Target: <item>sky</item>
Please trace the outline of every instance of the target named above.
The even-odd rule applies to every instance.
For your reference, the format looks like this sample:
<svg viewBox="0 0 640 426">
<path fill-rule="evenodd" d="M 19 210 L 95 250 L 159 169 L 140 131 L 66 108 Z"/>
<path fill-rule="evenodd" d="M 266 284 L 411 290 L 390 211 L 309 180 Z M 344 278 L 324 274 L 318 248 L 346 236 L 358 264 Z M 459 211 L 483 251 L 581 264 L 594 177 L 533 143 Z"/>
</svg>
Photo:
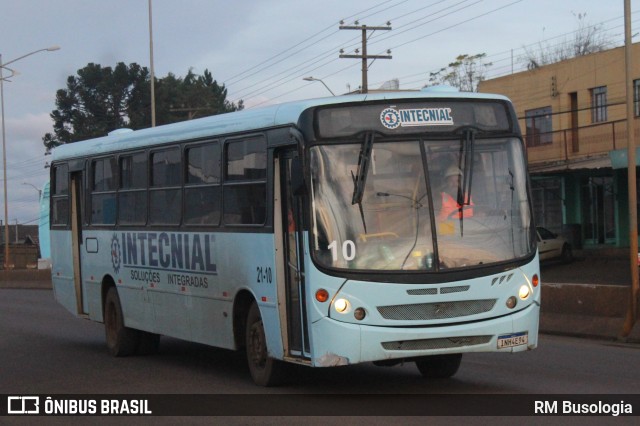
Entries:
<svg viewBox="0 0 640 426">
<path fill-rule="evenodd" d="M 623 1 L 581 0 L 264 0 L 152 0 L 153 63 L 156 77 L 161 78 L 170 73 L 183 77 L 190 69 L 199 74 L 208 69 L 216 80 L 227 87 L 229 101 L 243 100 L 247 108 L 307 98 L 331 96 L 323 83 L 304 81 L 303 76 L 321 79 L 336 95 L 357 89 L 361 83 L 361 60 L 339 58 L 340 49 L 351 55 L 361 45 L 361 31 L 339 30 L 340 20 L 346 25 L 391 26 L 392 30 L 368 32 L 368 54 L 385 54 L 390 49 L 392 59 L 378 59 L 369 64 L 369 89 L 379 88 L 386 81 L 398 79 L 401 89 L 419 89 L 428 83 L 429 73 L 445 67 L 460 54 L 486 54 L 487 79 L 522 70 L 526 53 L 570 39 L 578 26 L 578 14 L 586 14 L 582 22 L 598 26 L 616 48 L 624 43 Z M 44 134 L 53 130 L 50 114 L 55 108 L 56 90 L 66 88 L 66 79 L 91 62 L 110 67 L 121 61 L 150 67 L 149 0 L 0 0 L 0 52 L 3 64 L 37 50 L 58 45 L 60 50 L 39 52 L 8 65 L 18 74 L 3 83 L 9 222 L 38 224 L 38 191 L 48 179 L 47 158 L 42 141 Z M 634 7 L 636 2 L 631 1 L 632 27 L 636 28 Z"/>
</svg>

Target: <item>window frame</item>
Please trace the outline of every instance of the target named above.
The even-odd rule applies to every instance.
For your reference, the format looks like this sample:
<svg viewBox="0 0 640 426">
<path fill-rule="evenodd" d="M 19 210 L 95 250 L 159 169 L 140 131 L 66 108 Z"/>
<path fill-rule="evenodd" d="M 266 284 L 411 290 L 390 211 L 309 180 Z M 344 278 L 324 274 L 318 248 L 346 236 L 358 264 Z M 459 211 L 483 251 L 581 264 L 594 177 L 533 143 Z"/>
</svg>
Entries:
<svg viewBox="0 0 640 426">
<path fill-rule="evenodd" d="M 149 171 L 149 153 L 145 150 L 141 151 L 126 152 L 119 155 L 117 160 L 118 166 L 118 191 L 117 200 L 118 206 L 117 221 L 118 225 L 125 226 L 144 226 L 148 223 L 149 217 L 149 211 L 148 207 L 149 203 Z M 124 179 L 125 177 L 122 166 L 125 159 L 132 159 L 136 156 L 142 156 L 144 159 L 144 175 L 145 181 L 143 186 L 132 186 L 125 188 L 124 185 Z M 137 222 L 123 222 L 123 206 L 122 195 L 135 194 L 139 194 L 143 192 L 144 204 L 144 220 Z"/>
<path fill-rule="evenodd" d="M 223 182 L 222 189 L 223 206 L 222 207 L 222 223 L 226 226 L 251 227 L 264 227 L 268 222 L 268 190 L 267 186 L 269 166 L 268 147 L 268 141 L 265 134 L 248 134 L 241 137 L 226 139 L 224 143 L 222 161 Z M 264 167 L 263 176 L 236 178 L 229 179 L 229 149 L 230 145 L 238 143 L 250 143 L 250 141 L 258 141 L 263 144 L 263 150 L 259 152 L 264 155 Z M 255 201 L 254 194 L 249 193 L 249 197 L 239 197 L 231 192 L 238 192 L 245 188 L 252 187 L 256 188 L 261 187 L 264 199 L 263 206 L 262 217 L 262 221 L 246 222 L 242 220 L 242 213 L 240 213 L 240 221 L 227 220 L 232 215 L 237 215 L 243 206 L 238 205 L 238 211 L 231 211 L 229 209 L 230 205 L 229 200 L 232 196 L 240 200 L 249 198 L 253 200 L 253 205 L 256 210 L 260 209 L 260 205 L 255 205 Z"/>
<path fill-rule="evenodd" d="M 608 116 L 607 105 L 607 86 L 598 86 L 590 89 L 591 95 L 592 123 L 600 123 L 608 121 L 607 114 Z"/>
<path fill-rule="evenodd" d="M 89 223 L 94 226 L 114 226 L 117 224 L 118 208 L 117 196 L 118 182 L 118 162 L 115 153 L 111 155 L 89 158 L 88 190 L 89 202 L 89 210 L 86 216 L 89 220 Z M 114 202 L 113 209 L 113 220 L 109 222 L 105 221 L 97 222 L 93 206 L 97 205 L 96 200 L 103 198 L 107 198 L 111 196 Z M 96 188 L 96 172 L 99 168 L 95 167 L 97 163 L 108 164 L 110 161 L 114 166 L 112 169 L 111 184 L 108 188 L 103 185 L 106 180 L 103 176 L 100 188 Z M 105 215 L 103 206 L 102 210 L 104 219 Z M 104 165 L 103 167 L 103 174 L 104 176 Z"/>
<path fill-rule="evenodd" d="M 183 222 L 185 226 L 192 227 L 202 227 L 219 226 L 222 220 L 223 202 L 222 204 L 223 170 L 222 164 L 223 160 L 222 148 L 223 144 L 218 138 L 213 140 L 203 141 L 184 145 L 183 156 Z M 191 150 L 203 149 L 212 148 L 216 151 L 218 164 L 214 166 L 214 170 L 217 174 L 215 182 L 189 182 L 189 177 L 192 175 L 189 170 L 191 164 L 189 156 Z M 213 220 L 201 221 L 207 215 L 199 215 L 201 222 L 192 221 L 198 217 L 189 217 L 188 212 L 194 210 L 201 210 L 205 205 L 195 206 L 188 203 L 190 194 L 200 192 L 206 195 L 211 189 L 218 190 L 211 201 L 214 209 L 210 209 L 209 213 L 213 215 Z"/>
<path fill-rule="evenodd" d="M 527 147 L 534 147 L 548 145 L 553 143 L 553 114 L 551 106 L 546 106 L 544 107 L 536 108 L 525 111 L 525 119 L 526 141 Z M 544 129 L 546 124 L 548 124 L 549 130 Z M 531 132 L 528 130 L 530 129 L 534 130 Z M 539 126 L 538 124 L 543 124 Z"/>
<path fill-rule="evenodd" d="M 183 149 L 181 144 L 177 144 L 159 147 L 149 150 L 147 158 L 148 176 L 148 207 L 147 226 L 174 226 L 178 227 L 182 224 L 183 216 L 183 190 L 184 186 L 182 168 L 183 170 Z M 177 175 L 180 182 L 172 182 L 168 185 L 164 183 L 156 185 L 154 185 L 154 163 L 153 159 L 154 155 L 161 153 L 167 153 L 173 151 L 178 151 Z M 154 220 L 154 195 L 162 191 L 177 191 L 178 200 L 177 201 L 178 207 L 177 220 L 173 222 L 163 222 Z"/>
<path fill-rule="evenodd" d="M 62 228 L 68 227 L 70 223 L 70 180 L 69 167 L 68 163 L 60 163 L 52 166 L 52 174 L 50 193 L 50 223 L 51 227 Z M 58 192 L 58 174 L 61 169 L 66 170 L 64 171 L 66 186 L 66 191 L 62 192 L 63 193 Z M 66 203 L 66 212 L 64 212 L 64 221 L 55 221 L 53 220 L 59 216 L 55 214 L 58 203 Z"/>
<path fill-rule="evenodd" d="M 633 82 L 634 104 L 634 117 L 640 117 L 640 79 L 634 79 Z"/>
</svg>

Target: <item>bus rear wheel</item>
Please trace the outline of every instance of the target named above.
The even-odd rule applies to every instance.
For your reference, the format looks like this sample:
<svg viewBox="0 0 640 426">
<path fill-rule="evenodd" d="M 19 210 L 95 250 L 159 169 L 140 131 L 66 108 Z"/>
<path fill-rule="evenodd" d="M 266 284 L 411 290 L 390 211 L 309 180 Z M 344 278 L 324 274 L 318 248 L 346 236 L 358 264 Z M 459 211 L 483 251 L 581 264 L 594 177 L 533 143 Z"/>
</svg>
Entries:
<svg viewBox="0 0 640 426">
<path fill-rule="evenodd" d="M 446 355 L 437 355 L 424 357 L 416 360 L 415 363 L 422 376 L 426 378 L 449 378 L 456 374 L 461 364 L 462 354 L 448 354 Z"/>
<path fill-rule="evenodd" d="M 110 354 L 116 357 L 128 356 L 134 354 L 139 343 L 140 336 L 138 331 L 124 326 L 124 321 L 122 311 L 116 287 L 111 287 L 107 293 L 104 306 L 104 321 L 107 346 Z"/>
<path fill-rule="evenodd" d="M 282 362 L 269 357 L 263 323 L 258 306 L 254 301 L 250 308 L 247 316 L 246 335 L 246 352 L 249 369 L 253 380 L 257 385 L 269 387 L 278 385 L 282 382 L 284 366 Z"/>
</svg>

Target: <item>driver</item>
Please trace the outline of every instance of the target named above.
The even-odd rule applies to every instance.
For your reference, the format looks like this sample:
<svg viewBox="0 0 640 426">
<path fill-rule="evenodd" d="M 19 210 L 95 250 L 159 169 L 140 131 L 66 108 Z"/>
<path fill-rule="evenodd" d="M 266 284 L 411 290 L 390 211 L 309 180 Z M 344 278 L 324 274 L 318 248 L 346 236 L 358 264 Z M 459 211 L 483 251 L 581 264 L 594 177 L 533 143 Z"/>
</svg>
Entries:
<svg viewBox="0 0 640 426">
<path fill-rule="evenodd" d="M 471 199 L 469 205 L 461 205 L 457 202 L 462 174 L 461 170 L 455 166 L 451 166 L 446 169 L 443 177 L 444 179 L 444 183 L 441 189 L 441 209 L 437 216 L 440 221 L 449 220 L 455 218 L 467 218 L 473 216 L 473 202 Z"/>
</svg>

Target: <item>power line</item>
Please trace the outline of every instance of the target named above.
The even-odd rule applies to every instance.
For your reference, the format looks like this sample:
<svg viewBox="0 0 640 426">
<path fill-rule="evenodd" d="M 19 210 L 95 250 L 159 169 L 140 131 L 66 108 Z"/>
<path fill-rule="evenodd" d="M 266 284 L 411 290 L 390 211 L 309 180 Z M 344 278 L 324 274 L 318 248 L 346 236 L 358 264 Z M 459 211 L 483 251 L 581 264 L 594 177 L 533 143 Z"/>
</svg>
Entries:
<svg viewBox="0 0 640 426">
<path fill-rule="evenodd" d="M 387 36 L 378 36 L 372 44 L 376 44 L 401 35 L 407 32 L 423 26 L 445 17 L 461 11 L 482 2 L 482 0 L 477 0 L 475 2 L 451 11 L 435 18 L 419 24 L 412 27 L 399 32 L 395 32 Z M 469 0 L 463 0 L 453 5 L 429 14 L 413 21 L 398 28 L 399 29 L 403 28 L 414 23 L 419 22 L 423 20 L 468 2 Z"/>
<path fill-rule="evenodd" d="M 280 72 L 252 85 L 256 89 L 248 93 L 234 94 L 239 100 L 245 96 L 245 100 L 276 89 L 297 78 L 301 78 L 303 70 L 316 70 L 328 66 L 334 62 L 330 57 L 331 49 L 317 56 L 317 60 L 311 63 L 307 61 L 288 68 L 288 72 Z M 391 47 L 394 50 L 477 19 L 506 8 L 521 2 L 523 0 L 518 0 L 477 15 L 424 35 Z M 442 9 L 438 12 L 449 10 L 449 13 L 444 14 L 436 19 L 458 12 L 475 4 L 465 5 L 466 2 L 459 2 Z M 419 26 L 407 27 L 427 17 L 434 17 L 434 12 L 394 28 L 398 29 L 405 28 L 405 33 L 414 30 Z M 253 105 L 258 106 L 299 90 L 307 86 L 306 84 L 294 88 L 276 96 L 272 96 L 269 100 Z M 486 59 L 497 58 L 492 61 L 498 63 L 510 60 L 510 58 L 504 58 L 504 54 L 511 54 L 511 50 L 490 55 Z M 376 35 L 370 38 L 370 44 L 379 43 L 399 34 L 395 30 L 393 35 L 388 36 Z M 321 78 L 324 79 L 333 76 L 354 67 L 348 66 L 333 72 L 327 73 Z M 495 67 L 487 72 L 494 73 L 501 70 L 506 73 L 510 68 L 509 64 L 501 68 Z M 428 73 L 411 73 L 410 78 Z M 402 18 L 413 14 L 406 13 L 395 18 Z M 524 50 L 524 46 L 513 51 L 519 52 Z M 615 26 L 604 30 L 609 32 L 616 28 Z M 607 23 L 620 18 L 614 18 L 603 22 Z M 547 40 L 553 40 L 563 36 L 559 35 Z M 434 2 L 429 6 L 436 5 L 444 1 Z M 579 30 L 575 30 L 564 35 L 574 33 Z M 540 42 L 536 42 L 526 46 L 532 46 Z M 423 24 L 432 23 L 435 19 Z M 414 82 L 425 81 L 421 79 Z M 417 10 L 429 7 L 425 6 Z M 402 79 L 408 77 L 403 75 Z"/>
<path fill-rule="evenodd" d="M 317 44 L 322 41 L 339 32 L 337 30 L 317 41 L 288 55 L 277 62 L 263 67 L 248 75 L 245 75 L 251 71 L 274 60 L 313 39 L 332 28 L 335 28 L 335 25 L 339 23 L 336 22 L 298 43 L 246 70 L 226 80 L 224 84 L 229 84 L 233 83 L 232 80 L 244 75 L 242 80 L 257 74 L 276 65 L 280 64 L 283 60 L 287 59 L 299 53 L 304 50 Z M 343 19 L 347 20 L 359 14 L 365 13 L 384 5 L 387 7 L 395 7 L 409 0 L 402 0 L 394 4 L 389 4 L 389 2 L 383 2 Z M 379 11 L 364 17 L 364 18 L 376 15 L 381 12 Z"/>
<path fill-rule="evenodd" d="M 393 50 L 415 42 L 450 29 L 472 21 L 496 12 L 500 10 L 504 9 L 518 3 L 522 2 L 524 0 L 517 0 L 508 4 L 489 11 L 473 17 L 466 19 L 462 21 L 439 30 L 406 42 L 393 47 Z"/>
<path fill-rule="evenodd" d="M 544 42 L 557 39 L 562 37 L 566 37 L 576 33 L 579 29 L 566 33 L 526 45 L 522 46 L 519 48 L 508 50 L 488 55 L 485 57 L 494 64 L 512 59 L 509 57 L 497 60 L 493 58 L 505 55 L 510 55 L 512 52 L 524 50 L 528 47 Z M 398 77 L 404 81 L 404 83 L 409 85 L 420 82 L 424 85 L 425 79 L 423 78 L 407 82 L 406 83 L 405 79 L 428 75 L 431 72 L 437 71 L 437 69 L 430 71 L 426 71 Z M 617 17 L 592 25 L 593 27 L 621 19 L 623 17 Z M 507 65 L 499 69 L 508 69 L 509 71 L 499 75 L 511 74 L 511 65 Z M 553 48 L 565 42 L 564 40 L 556 44 L 549 47 Z M 610 31 L 620 26 L 615 26 L 605 30 L 606 31 Z M 496 70 L 496 68 L 492 68 L 487 72 L 490 74 Z M 640 19 L 633 22 L 635 23 L 640 21 Z M 496 78 L 495 76 L 491 78 Z"/>
<path fill-rule="evenodd" d="M 251 92 L 250 96 L 251 95 L 257 96 L 259 94 L 264 93 L 269 90 L 273 90 L 274 87 L 270 87 L 274 84 L 272 83 L 266 83 L 259 89 L 257 89 L 258 91 Z M 246 94 L 235 93 L 234 95 L 235 97 L 232 101 L 234 102 L 240 99 L 244 98 L 244 100 L 248 99 Z M 298 65 L 288 68 L 294 70 L 289 73 L 289 75 L 295 74 L 297 70 L 297 68 L 302 64 L 298 64 Z M 462 3 L 456 3 L 458 4 L 453 5 L 441 10 L 441 11 L 453 8 Z M 272 76 L 262 80 L 263 82 L 274 78 L 278 76 L 276 75 L 277 76 Z M 419 19 L 423 19 L 425 18 L 433 15 L 434 14 L 429 14 L 424 17 Z M 276 81 L 277 82 L 281 81 L 287 77 L 285 76 Z M 439 19 L 445 16 L 450 15 L 450 13 L 445 15 L 438 18 L 436 19 Z M 481 15 L 479 16 L 481 16 L 494 12 L 490 11 L 485 14 Z M 261 83 L 255 83 L 251 86 L 255 86 L 259 84 Z M 327 52 L 325 52 L 321 55 L 323 55 L 327 54 Z M 281 86 L 283 84 L 279 84 L 277 87 Z M 327 64 L 331 62 L 334 62 L 330 60 Z M 260 105 L 263 104 L 261 103 L 254 106 Z M 437 4 L 440 2 L 437 2 L 433 4 Z M 500 8 L 494 10 L 498 10 L 502 8 Z M 293 91 L 297 90 L 298 89 L 294 89 Z M 407 16 L 405 15 L 407 14 L 403 15 L 401 16 Z M 470 0 L 466 0 L 464 1 L 468 1 Z M 346 68 L 350 68 L 352 67 L 348 67 Z M 335 72 L 334 74 L 331 75 L 335 75 Z M 423 8 L 419 9 L 420 10 Z M 331 51 L 330 49 L 329 52 Z M 304 61 L 303 64 L 305 63 Z"/>
</svg>

